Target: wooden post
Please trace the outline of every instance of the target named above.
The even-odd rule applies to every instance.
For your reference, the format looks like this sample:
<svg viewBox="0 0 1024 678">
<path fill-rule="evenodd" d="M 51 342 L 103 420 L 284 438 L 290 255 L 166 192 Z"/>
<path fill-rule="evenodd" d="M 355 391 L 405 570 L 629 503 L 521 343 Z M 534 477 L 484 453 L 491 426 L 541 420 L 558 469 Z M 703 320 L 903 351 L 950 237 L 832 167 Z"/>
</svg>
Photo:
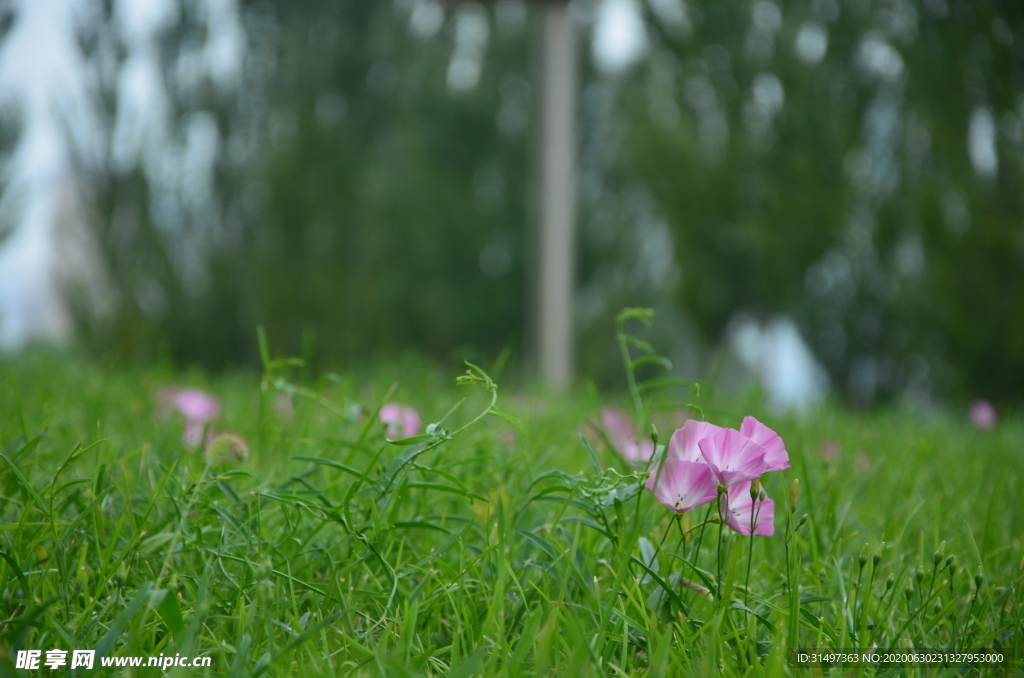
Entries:
<svg viewBox="0 0 1024 678">
<path fill-rule="evenodd" d="M 574 357 L 575 220 L 576 208 L 575 164 L 577 127 L 578 52 L 575 26 L 565 0 L 550 0 L 542 4 L 539 109 L 538 229 L 535 268 L 536 275 L 534 308 L 536 315 L 534 344 L 536 348 L 541 378 L 547 386 L 558 389 L 568 387 L 573 379 Z"/>
</svg>

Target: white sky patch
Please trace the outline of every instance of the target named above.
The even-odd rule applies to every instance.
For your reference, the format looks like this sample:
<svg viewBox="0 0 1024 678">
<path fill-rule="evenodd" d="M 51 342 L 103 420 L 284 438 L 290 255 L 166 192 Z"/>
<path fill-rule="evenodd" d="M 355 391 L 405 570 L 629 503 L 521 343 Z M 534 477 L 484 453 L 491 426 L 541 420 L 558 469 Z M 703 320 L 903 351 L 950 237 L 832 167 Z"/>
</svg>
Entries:
<svg viewBox="0 0 1024 678">
<path fill-rule="evenodd" d="M 970 159 L 976 173 L 981 177 L 987 179 L 994 178 L 998 171 L 998 158 L 995 145 L 996 127 L 992 113 L 988 108 L 978 106 L 972 112 L 969 120 L 968 135 L 968 149 Z"/>
<path fill-rule="evenodd" d="M 826 55 L 828 47 L 828 32 L 825 26 L 816 22 L 805 22 L 800 26 L 794 45 L 797 56 L 805 65 L 812 66 L 820 64 Z"/>
<path fill-rule="evenodd" d="M 689 37 L 693 31 L 692 23 L 686 3 L 682 0 L 648 0 L 649 5 L 657 18 L 666 26 L 685 37 Z"/>
<path fill-rule="evenodd" d="M 755 28 L 769 32 L 774 33 L 780 30 L 783 22 L 783 18 L 781 10 L 775 3 L 768 0 L 760 0 L 751 7 L 751 19 Z"/>
<path fill-rule="evenodd" d="M 779 315 L 763 325 L 746 314 L 738 313 L 730 322 L 728 332 L 729 343 L 743 364 L 757 376 L 774 407 L 783 410 L 805 411 L 822 400 L 828 388 L 828 378 L 826 372 L 817 361 L 792 319 Z"/>
<path fill-rule="evenodd" d="M 89 248 L 74 169 L 77 161 L 88 167 L 100 161 L 103 135 L 97 121 L 90 95 L 85 61 L 76 38 L 80 21 L 87 9 L 85 0 L 21 0 L 15 3 L 15 20 L 0 49 L 0 106 L 16 115 L 21 132 L 8 165 L 0 205 L 0 219 L 10 235 L 0 243 L 0 350 L 11 350 L 35 338 L 66 338 L 73 323 L 60 295 L 64 284 L 78 280 L 88 284 L 92 277 L 80 257 Z M 61 250 L 58 236 L 64 233 L 70 241 L 82 244 L 78 252 Z"/>
<path fill-rule="evenodd" d="M 0 220 L 8 235 L 0 244 L 0 350 L 13 350 L 34 339 L 62 339 L 73 327 L 62 296 L 69 282 L 84 290 L 99 309 L 103 304 L 103 277 L 83 198 L 95 173 L 127 172 L 139 167 L 150 181 L 154 221 L 181 255 L 181 276 L 189 282 L 186 263 L 197 261 L 195 233 L 205 238 L 216 225 L 213 178 L 220 147 L 220 133 L 212 114 L 194 111 L 175 134 L 169 102 L 175 82 L 183 88 L 205 78 L 224 92 L 234 87 L 241 73 L 244 39 L 238 13 L 238 0 L 197 0 L 186 5 L 204 27 L 205 42 L 191 47 L 182 44 L 181 63 L 170 63 L 173 79 L 165 78 L 159 42 L 182 18 L 182 5 L 176 0 L 113 0 L 111 30 L 101 0 L 16 0 L 6 3 L 13 11 L 13 22 L 0 47 L 0 105 L 19 121 L 19 136 L 7 164 L 0 199 Z M 116 110 L 112 121 L 106 120 L 97 87 L 103 82 L 115 89 Z M 82 39 L 98 39 L 95 60 L 87 60 L 81 49 Z"/>
<path fill-rule="evenodd" d="M 644 57 L 648 48 L 646 29 L 642 18 L 639 4 L 634 0 L 602 0 L 597 12 L 592 37 L 592 54 L 595 65 L 601 72 L 609 75 L 620 74 L 628 70 Z"/>
<path fill-rule="evenodd" d="M 428 39 L 436 35 L 443 25 L 445 16 L 443 7 L 435 0 L 417 0 L 410 15 L 409 26 L 411 32 L 420 39 Z"/>
<path fill-rule="evenodd" d="M 454 92 L 470 91 L 478 85 L 483 65 L 483 61 L 489 35 L 489 26 L 486 12 L 480 4 L 469 2 L 460 6 L 454 17 L 454 49 L 447 73 L 447 84 L 449 89 Z"/>
<path fill-rule="evenodd" d="M 861 68 L 869 75 L 887 82 L 895 82 L 904 72 L 904 62 L 899 52 L 879 33 L 872 31 L 864 35 L 858 47 L 857 60 Z"/>
</svg>

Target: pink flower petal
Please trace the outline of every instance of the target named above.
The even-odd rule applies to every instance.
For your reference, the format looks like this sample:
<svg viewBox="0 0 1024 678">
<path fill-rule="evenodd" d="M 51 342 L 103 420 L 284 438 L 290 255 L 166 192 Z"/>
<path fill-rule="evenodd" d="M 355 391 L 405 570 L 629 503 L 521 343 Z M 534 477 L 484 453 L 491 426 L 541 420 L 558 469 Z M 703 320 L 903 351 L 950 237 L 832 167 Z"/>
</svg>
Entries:
<svg viewBox="0 0 1024 678">
<path fill-rule="evenodd" d="M 420 417 L 417 411 L 411 407 L 405 407 L 401 415 L 403 436 L 407 438 L 417 435 L 420 431 L 421 421 Z"/>
<path fill-rule="evenodd" d="M 617 451 L 629 462 L 634 465 L 648 462 L 654 453 L 654 443 L 647 437 L 637 440 L 638 437 L 636 427 L 628 415 L 620 409 L 612 407 L 603 407 L 602 412 L 602 418 L 606 433 Z"/>
<path fill-rule="evenodd" d="M 790 468 L 789 457 L 781 437 L 775 432 L 751 416 L 746 416 L 743 421 L 740 429 L 740 433 L 765 448 L 765 472 L 780 471 Z"/>
<path fill-rule="evenodd" d="M 389 439 L 409 438 L 418 434 L 421 426 L 421 420 L 418 413 L 414 408 L 394 403 L 387 403 L 382 406 L 379 413 L 379 418 L 387 427 L 387 435 Z"/>
<path fill-rule="evenodd" d="M 660 467 L 654 466 L 645 487 L 652 492 L 659 501 L 674 511 L 684 512 L 712 501 L 717 497 L 717 486 L 709 466 L 701 463 L 676 459 L 668 456 Z"/>
<path fill-rule="evenodd" d="M 170 405 L 180 413 L 187 421 L 206 422 L 215 419 L 220 415 L 221 405 L 215 397 L 199 389 L 191 388 L 170 390 L 165 397 Z"/>
<path fill-rule="evenodd" d="M 774 502 L 769 498 L 759 499 L 755 504 L 750 495 L 751 482 L 745 481 L 729 487 L 726 497 L 725 514 L 726 524 L 735 531 L 742 535 L 751 536 L 751 522 L 753 514 L 755 536 L 772 536 L 774 532 Z"/>
<path fill-rule="evenodd" d="M 728 487 L 740 482 L 749 481 L 760 477 L 765 470 L 765 449 L 734 429 L 720 429 L 698 442 L 700 450 L 716 479 L 721 484 Z"/>
<path fill-rule="evenodd" d="M 698 445 L 699 440 L 707 437 L 713 433 L 725 430 L 710 423 L 690 419 L 684 423 L 683 427 L 675 431 L 671 438 L 668 449 L 668 454 L 676 459 L 706 463 Z"/>
<path fill-rule="evenodd" d="M 970 414 L 972 422 L 978 429 L 985 430 L 993 429 L 997 425 L 998 418 L 996 410 L 991 403 L 983 399 L 978 399 L 973 401 L 970 407 Z"/>
</svg>

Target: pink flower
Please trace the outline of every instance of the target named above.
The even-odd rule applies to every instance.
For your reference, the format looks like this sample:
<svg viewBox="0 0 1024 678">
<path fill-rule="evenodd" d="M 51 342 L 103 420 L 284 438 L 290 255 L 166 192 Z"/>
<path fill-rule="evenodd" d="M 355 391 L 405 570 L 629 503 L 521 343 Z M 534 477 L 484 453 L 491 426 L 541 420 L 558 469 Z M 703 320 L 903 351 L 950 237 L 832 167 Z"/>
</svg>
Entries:
<svg viewBox="0 0 1024 678">
<path fill-rule="evenodd" d="M 717 432 L 724 431 L 725 429 L 706 422 L 691 419 L 685 422 L 683 427 L 675 431 L 670 440 L 668 451 L 668 455 L 677 459 L 702 463 L 706 463 L 698 445 L 699 441 Z"/>
<path fill-rule="evenodd" d="M 842 447 L 838 442 L 830 439 L 822 441 L 820 448 L 821 455 L 826 461 L 831 462 L 837 461 L 842 455 Z"/>
<path fill-rule="evenodd" d="M 656 498 L 669 508 L 680 513 L 713 501 L 717 496 L 717 486 L 709 466 L 700 462 L 682 460 L 667 456 L 662 464 L 654 466 L 645 487 L 654 494 Z"/>
<path fill-rule="evenodd" d="M 734 484 L 728 488 L 723 514 L 723 518 L 728 526 L 741 535 L 751 536 L 751 524 L 753 514 L 754 536 L 772 536 L 774 532 L 774 502 L 763 494 L 763 489 L 756 503 L 750 496 L 751 481 L 745 481 Z"/>
<path fill-rule="evenodd" d="M 972 421 L 976 428 L 983 430 L 992 430 L 996 425 L 998 420 L 997 413 L 993 405 L 985 399 L 977 399 L 971 403 L 970 410 L 970 416 Z"/>
<path fill-rule="evenodd" d="M 185 426 L 183 438 L 186 445 L 193 448 L 198 447 L 202 440 L 207 424 L 220 416 L 221 408 L 220 402 L 213 396 L 199 389 L 191 388 L 172 388 L 163 390 L 160 394 L 160 399 L 164 408 L 172 408 L 178 411 L 185 420 Z"/>
<path fill-rule="evenodd" d="M 746 416 L 743 421 L 739 432 L 765 449 L 765 472 L 786 470 L 790 468 L 789 458 L 781 437 L 775 432 L 751 416 Z"/>
<path fill-rule="evenodd" d="M 654 453 L 654 446 L 652 441 L 645 437 L 638 442 L 638 437 L 635 425 L 626 413 L 620 409 L 612 407 L 605 407 L 601 410 L 604 427 L 609 439 L 618 452 L 629 462 L 634 465 L 648 462 Z"/>
<path fill-rule="evenodd" d="M 765 448 L 751 440 L 734 429 L 718 429 L 698 442 L 699 448 L 707 464 L 711 467 L 712 473 L 718 483 L 727 487 L 746 481 L 750 481 L 760 477 L 765 470 Z"/>
<path fill-rule="evenodd" d="M 418 434 L 421 426 L 421 420 L 417 411 L 412 407 L 391 403 L 382 406 L 379 413 L 380 420 L 387 426 L 387 435 L 389 439 L 409 438 Z"/>
</svg>

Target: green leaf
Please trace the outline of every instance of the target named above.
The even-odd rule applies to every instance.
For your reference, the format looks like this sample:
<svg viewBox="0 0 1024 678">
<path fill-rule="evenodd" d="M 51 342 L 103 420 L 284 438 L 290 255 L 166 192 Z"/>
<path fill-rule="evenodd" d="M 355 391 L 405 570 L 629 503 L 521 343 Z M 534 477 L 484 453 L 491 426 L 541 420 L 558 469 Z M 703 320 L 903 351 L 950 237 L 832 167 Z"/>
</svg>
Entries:
<svg viewBox="0 0 1024 678">
<path fill-rule="evenodd" d="M 655 354 L 655 351 L 651 345 L 644 341 L 632 335 L 621 333 L 619 335 L 620 340 L 624 341 L 629 344 L 632 345 L 648 354 Z"/>
<path fill-rule="evenodd" d="M 316 457 L 296 456 L 289 459 L 295 461 L 302 461 L 337 469 L 354 476 L 358 478 L 362 477 L 363 473 L 347 465 L 332 460 Z"/>
<path fill-rule="evenodd" d="M 401 521 L 399 522 L 392 523 L 392 526 L 396 528 L 415 529 L 425 529 L 437 531 L 445 533 L 452 536 L 454 533 L 444 527 L 423 521 Z"/>
<path fill-rule="evenodd" d="M 629 362 L 628 368 L 630 371 L 634 371 L 639 367 L 648 364 L 656 364 L 660 365 L 670 372 L 672 369 L 672 364 L 668 359 L 658 355 L 646 355 Z"/>
<path fill-rule="evenodd" d="M 651 577 L 665 592 L 676 606 L 683 611 L 684 615 L 689 616 L 689 609 L 678 595 L 659 575 L 659 574 L 649 567 L 639 559 L 631 555 L 631 561 L 641 566 Z"/>
<path fill-rule="evenodd" d="M 502 418 L 508 421 L 518 428 L 522 433 L 526 434 L 526 430 L 522 423 L 515 417 L 492 406 L 489 410 L 489 413 Z"/>
<path fill-rule="evenodd" d="M 388 439 L 387 442 L 392 445 L 399 446 L 409 446 L 428 441 L 437 438 L 438 436 L 429 433 L 427 434 L 422 434 L 403 439 L 393 440 Z"/>
<path fill-rule="evenodd" d="M 581 432 L 579 437 L 585 448 L 588 453 L 591 462 L 594 467 L 596 474 L 600 477 L 603 473 L 603 469 L 599 459 L 589 443 Z"/>
<path fill-rule="evenodd" d="M 152 592 L 154 597 L 159 599 L 155 607 L 166 625 L 172 636 L 179 638 L 182 630 L 184 629 L 184 623 L 177 597 L 173 591 L 160 590 Z"/>
<path fill-rule="evenodd" d="M 653 379 L 639 383 L 637 387 L 638 391 L 642 393 L 646 391 L 660 388 L 675 387 L 693 387 L 697 382 L 691 380 L 669 377 Z"/>
<path fill-rule="evenodd" d="M 147 582 L 135 595 L 125 608 L 110 626 L 107 632 L 97 643 L 94 647 L 97 659 L 109 656 L 115 642 L 131 619 L 139 613 L 150 600 L 151 596 L 151 584 Z"/>
<path fill-rule="evenodd" d="M 616 315 L 616 323 L 621 326 L 628 320 L 633 319 L 638 320 L 649 328 L 655 313 L 654 309 L 637 307 L 626 307 Z"/>
<path fill-rule="evenodd" d="M 410 482 L 405 486 L 412 489 L 425 489 L 451 493 L 481 501 L 488 502 L 485 498 L 477 494 L 461 489 L 435 483 L 417 482 Z"/>
</svg>

